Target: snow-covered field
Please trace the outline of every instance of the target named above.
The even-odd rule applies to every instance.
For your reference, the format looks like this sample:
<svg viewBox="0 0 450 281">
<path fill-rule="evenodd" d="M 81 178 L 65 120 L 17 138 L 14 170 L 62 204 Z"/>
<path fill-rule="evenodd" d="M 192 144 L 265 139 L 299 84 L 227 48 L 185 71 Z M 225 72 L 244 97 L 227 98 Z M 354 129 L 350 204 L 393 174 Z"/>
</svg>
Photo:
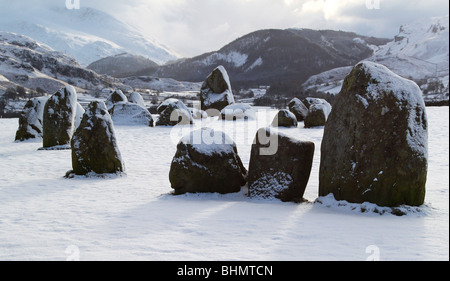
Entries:
<svg viewBox="0 0 450 281">
<path fill-rule="evenodd" d="M 429 137 L 429 171 L 426 202 L 424 206 L 410 210 L 406 216 L 398 217 L 388 213 L 381 215 L 371 211 L 371 204 L 356 206 L 321 197 L 323 204 L 313 203 L 317 198 L 320 149 L 323 128 L 304 129 L 302 121 L 297 129 L 281 129 L 284 133 L 316 143 L 313 170 L 304 197 L 311 202 L 301 204 L 285 203 L 275 200 L 249 199 L 245 187 L 238 193 L 225 195 L 213 194 L 190 194 L 172 197 L 168 173 L 176 148 L 176 143 L 181 137 L 169 127 L 116 126 L 118 142 L 126 167 L 127 175 L 102 178 L 62 178 L 71 167 L 71 151 L 37 151 L 42 142 L 13 143 L 18 119 L 0 119 L 0 260 L 255 260 L 363 260 L 370 259 L 391 260 L 449 260 L 449 107 L 427 108 L 430 128 Z M 235 140 L 244 165 L 248 168 L 251 143 L 258 128 L 270 124 L 276 112 L 272 110 L 268 116 L 260 109 L 257 120 L 232 122 L 209 119 L 201 125 L 224 130 Z"/>
</svg>

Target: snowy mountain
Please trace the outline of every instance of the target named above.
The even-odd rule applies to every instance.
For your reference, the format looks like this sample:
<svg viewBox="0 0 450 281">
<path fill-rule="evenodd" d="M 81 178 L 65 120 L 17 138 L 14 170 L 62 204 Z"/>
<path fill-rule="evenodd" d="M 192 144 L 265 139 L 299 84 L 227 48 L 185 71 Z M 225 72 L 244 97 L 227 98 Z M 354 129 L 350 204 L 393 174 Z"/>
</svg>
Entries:
<svg viewBox="0 0 450 281">
<path fill-rule="evenodd" d="M 367 59 L 384 65 L 394 72 L 404 77 L 416 81 L 421 87 L 425 94 L 432 93 L 438 90 L 446 94 L 448 99 L 449 63 L 449 15 L 446 16 L 423 19 L 401 26 L 398 34 L 394 40 L 377 49 L 372 56 Z M 327 92 L 334 94 L 338 93 L 343 80 L 348 73 L 346 68 L 337 68 L 330 71 L 318 74 L 311 77 L 303 84 L 304 88 L 309 89 L 314 88 L 318 91 Z"/>
<path fill-rule="evenodd" d="M 139 30 L 102 11 L 87 7 L 70 10 L 63 5 L 57 7 L 49 6 L 36 7 L 36 5 L 20 5 L 22 1 L 16 1 L 20 3 L 10 3 L 3 5 L 0 11 L 0 30 L 21 34 L 32 38 L 51 47 L 53 49 L 73 56 L 83 67 L 102 58 L 126 52 L 146 57 L 160 64 L 177 59 L 177 55 L 155 40 L 143 35 Z"/>
<path fill-rule="evenodd" d="M 85 69 L 78 64 L 75 59 L 60 52 L 54 50 L 48 46 L 37 42 L 30 38 L 25 36 L 7 32 L 0 32 L 0 86 L 9 87 L 13 87 L 19 85 L 25 88 L 36 91 L 43 91 L 52 94 L 60 88 L 68 84 L 71 84 L 82 89 L 96 89 L 100 90 L 108 86 L 124 86 L 119 82 L 112 81 L 107 77 L 101 76 L 91 70 Z"/>
<path fill-rule="evenodd" d="M 217 51 L 201 55 L 193 58 L 180 60 L 174 63 L 165 65 L 159 68 L 156 74 L 160 77 L 167 77 L 185 81 L 203 81 L 210 72 L 218 65 L 224 65 L 234 85 L 253 86 L 267 85 L 281 81 L 298 80 L 304 81 L 312 75 L 338 67 L 351 65 L 372 55 L 374 47 L 385 44 L 390 40 L 362 36 L 349 32 L 325 30 L 318 31 L 307 29 L 272 29 L 253 32 L 234 41 Z"/>
</svg>

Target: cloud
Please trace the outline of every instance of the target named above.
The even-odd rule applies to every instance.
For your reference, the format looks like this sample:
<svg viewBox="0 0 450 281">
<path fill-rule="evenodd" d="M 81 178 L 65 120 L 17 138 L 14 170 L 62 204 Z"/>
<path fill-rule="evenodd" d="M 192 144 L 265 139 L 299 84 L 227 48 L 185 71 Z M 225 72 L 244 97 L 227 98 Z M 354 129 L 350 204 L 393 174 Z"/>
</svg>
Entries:
<svg viewBox="0 0 450 281">
<path fill-rule="evenodd" d="M 447 0 L 284 0 L 131 0 L 127 1 L 109 0 L 80 0 L 80 5 L 92 7 L 109 13 L 125 22 L 135 26 L 146 34 L 165 44 L 184 56 L 192 56 L 219 49 L 226 44 L 250 32 L 261 29 L 278 28 L 282 29 L 296 27 L 318 29 L 330 29 L 352 31 L 360 34 L 391 38 L 396 35 L 400 26 L 422 17 L 440 16 L 448 13 L 449 5 Z M 44 1 L 26 0 L 9 1 L 5 0 L 0 0 L 1 5 L 14 5 L 19 7 L 25 4 L 37 9 L 49 6 L 65 6 L 65 0 L 48 0 Z M 379 4 L 379 9 L 368 9 L 368 4 Z"/>
</svg>

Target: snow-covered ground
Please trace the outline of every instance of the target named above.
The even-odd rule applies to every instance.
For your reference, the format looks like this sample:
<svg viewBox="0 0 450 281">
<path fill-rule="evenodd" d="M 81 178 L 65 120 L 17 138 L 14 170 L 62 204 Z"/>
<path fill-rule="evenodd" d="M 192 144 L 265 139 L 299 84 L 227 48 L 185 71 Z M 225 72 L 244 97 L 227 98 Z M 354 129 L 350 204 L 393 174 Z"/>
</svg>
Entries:
<svg viewBox="0 0 450 281">
<path fill-rule="evenodd" d="M 425 206 L 415 208 L 402 217 L 372 212 L 369 203 L 364 208 L 322 197 L 321 203 L 312 203 L 317 199 L 320 150 L 323 128 L 303 129 L 303 121 L 295 129 L 279 129 L 286 134 L 315 142 L 316 148 L 312 173 L 305 194 L 310 203 L 296 204 L 270 200 L 247 198 L 245 186 L 239 193 L 225 195 L 213 194 L 191 194 L 172 197 L 168 174 L 171 162 L 176 150 L 176 143 L 182 137 L 169 127 L 116 126 L 119 147 L 126 166 L 126 175 L 101 178 L 62 178 L 71 167 L 71 151 L 37 151 L 42 142 L 13 143 L 18 123 L 17 119 L 0 119 L 0 240 L 0 260 L 158 260 L 364 260 L 373 258 L 383 260 L 449 260 L 449 107 L 427 108 L 429 119 L 429 171 Z M 227 132 L 235 141 L 244 164 L 248 168 L 252 140 L 258 128 L 270 124 L 276 112 L 272 110 L 268 116 L 259 108 L 257 120 L 232 122 L 207 119 L 202 125 Z"/>
</svg>

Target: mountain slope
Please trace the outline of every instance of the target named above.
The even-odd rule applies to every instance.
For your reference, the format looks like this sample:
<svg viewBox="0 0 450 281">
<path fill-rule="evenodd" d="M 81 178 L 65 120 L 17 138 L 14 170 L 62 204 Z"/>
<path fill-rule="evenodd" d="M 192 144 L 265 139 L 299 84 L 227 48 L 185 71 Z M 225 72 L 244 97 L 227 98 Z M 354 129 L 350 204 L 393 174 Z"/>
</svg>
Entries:
<svg viewBox="0 0 450 281">
<path fill-rule="evenodd" d="M 373 50 L 365 40 L 355 38 L 362 38 L 379 45 L 387 42 L 389 40 L 363 37 L 353 33 L 337 31 L 318 31 L 305 29 L 301 30 L 293 29 L 284 30 L 273 29 L 269 30 L 262 30 L 251 33 L 232 42 L 218 51 L 205 54 L 193 58 L 181 60 L 177 62 L 160 67 L 156 73 L 160 77 L 167 77 L 185 81 L 202 81 L 218 65 L 223 65 L 227 70 L 234 85 L 256 86 L 291 80 L 300 80 L 304 81 L 312 75 L 337 67 L 350 65 L 373 54 Z"/>
<path fill-rule="evenodd" d="M 111 83 L 110 79 L 99 75 L 93 71 L 82 67 L 71 57 L 56 51 L 45 45 L 39 43 L 28 37 L 6 32 L 0 32 L 0 75 L 5 85 L 6 81 L 12 85 L 19 85 L 32 90 L 42 90 L 48 93 L 52 94 L 61 87 L 70 84 L 83 89 L 95 89 L 100 90 L 105 87 L 114 85 L 119 86 L 124 86 L 120 83 Z"/>
<path fill-rule="evenodd" d="M 0 12 L 0 30 L 12 32 L 28 36 L 57 50 L 73 56 L 81 65 L 86 66 L 91 63 L 102 58 L 126 52 L 146 57 L 160 64 L 177 59 L 177 55 L 155 40 L 145 36 L 136 29 L 101 11 L 92 8 L 82 7 L 78 10 L 70 10 L 63 7 L 42 7 L 37 10 L 13 3 L 2 5 Z"/>
<path fill-rule="evenodd" d="M 134 55 L 126 53 L 122 53 L 117 55 L 104 58 L 94 62 L 86 67 L 100 74 L 104 74 L 119 78 L 127 77 L 132 75 L 138 72 L 148 69 L 156 69 L 159 65 L 145 57 L 141 56 Z"/>
<path fill-rule="evenodd" d="M 380 47 L 372 56 L 367 59 L 384 65 L 394 72 L 406 78 L 412 79 L 418 83 L 421 87 L 425 94 L 432 94 L 438 92 L 448 96 L 449 72 L 449 15 L 446 16 L 423 19 L 401 26 L 398 34 L 395 39 L 385 45 Z M 338 68 L 311 77 L 303 84 L 303 88 L 310 89 L 314 88 L 319 91 L 335 94 L 339 92 L 344 78 L 349 72 L 344 68 Z"/>
</svg>

